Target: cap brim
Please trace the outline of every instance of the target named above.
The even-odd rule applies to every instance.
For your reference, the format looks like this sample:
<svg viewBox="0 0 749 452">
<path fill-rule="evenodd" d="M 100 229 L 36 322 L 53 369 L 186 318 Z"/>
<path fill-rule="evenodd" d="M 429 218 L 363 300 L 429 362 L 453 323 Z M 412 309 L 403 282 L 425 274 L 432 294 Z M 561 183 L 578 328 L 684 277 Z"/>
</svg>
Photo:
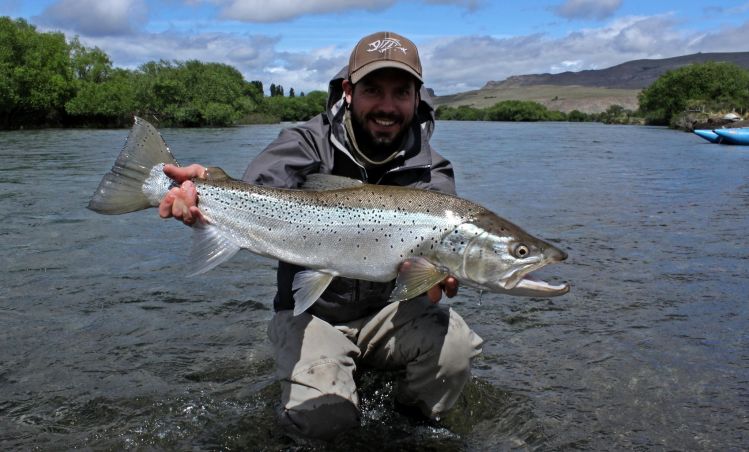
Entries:
<svg viewBox="0 0 749 452">
<path fill-rule="evenodd" d="M 404 71 L 415 77 L 418 81 L 423 83 L 421 76 L 412 68 L 408 65 L 397 61 L 388 60 L 386 61 L 374 61 L 360 68 L 350 75 L 351 82 L 355 84 L 369 74 L 379 69 L 392 68 L 399 69 Z"/>
</svg>

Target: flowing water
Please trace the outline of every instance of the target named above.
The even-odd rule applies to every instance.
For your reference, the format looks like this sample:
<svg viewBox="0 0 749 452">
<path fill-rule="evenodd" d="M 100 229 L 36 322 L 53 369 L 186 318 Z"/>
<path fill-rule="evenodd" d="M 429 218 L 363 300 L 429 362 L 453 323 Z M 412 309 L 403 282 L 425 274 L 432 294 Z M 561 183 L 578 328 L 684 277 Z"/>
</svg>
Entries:
<svg viewBox="0 0 749 452">
<path fill-rule="evenodd" d="M 558 123 L 531 124 L 440 122 L 432 144 L 455 163 L 459 194 L 482 204 L 569 252 L 569 261 L 540 271 L 547 280 L 572 282 L 571 293 L 551 300 L 509 297 L 463 289 L 450 303 L 485 340 L 484 353 L 474 362 L 474 375 L 455 410 L 434 426 L 393 411 L 391 376 L 365 372 L 360 377 L 364 423 L 338 443 L 326 444 L 293 439 L 277 426 L 274 415 L 279 396 L 265 330 L 272 313 L 276 263 L 245 252 L 207 274 L 187 279 L 189 229 L 174 221 L 161 221 L 154 210 L 121 216 L 100 216 L 84 207 L 125 140 L 126 130 L 55 130 L 0 132 L 0 205 L 4 218 L 0 240 L 0 449 L 51 450 L 78 448 L 109 449 L 409 449 L 414 450 L 581 449 L 742 450 L 749 444 L 749 147 L 712 145 L 693 135 L 659 128 Z M 282 125 L 212 129 L 163 129 L 162 133 L 180 161 L 212 164 L 240 177 L 248 161 L 276 136 Z"/>
</svg>

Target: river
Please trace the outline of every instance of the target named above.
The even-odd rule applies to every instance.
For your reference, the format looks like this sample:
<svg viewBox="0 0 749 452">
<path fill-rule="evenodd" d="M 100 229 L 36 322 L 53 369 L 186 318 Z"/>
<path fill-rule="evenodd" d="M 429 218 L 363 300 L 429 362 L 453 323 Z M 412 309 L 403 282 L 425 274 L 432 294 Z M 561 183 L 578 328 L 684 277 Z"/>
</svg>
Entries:
<svg viewBox="0 0 749 452">
<path fill-rule="evenodd" d="M 713 145 L 693 135 L 661 128 L 564 123 L 439 122 L 432 144 L 455 164 L 459 194 L 484 205 L 568 252 L 568 261 L 539 271 L 547 280 L 571 282 L 571 293 L 553 300 L 518 298 L 464 290 L 448 302 L 485 340 L 484 352 L 474 363 L 474 376 L 453 413 L 435 427 L 392 411 L 393 384 L 386 374 L 361 374 L 363 425 L 339 443 L 325 445 L 293 439 L 278 428 L 273 414 L 280 397 L 265 331 L 272 312 L 276 263 L 245 252 L 202 276 L 187 278 L 189 229 L 174 221 L 161 221 L 154 210 L 121 216 L 101 216 L 84 209 L 100 178 L 111 166 L 126 137 L 127 130 L 49 130 L 0 132 L 0 205 L 5 218 L 0 233 L 0 449 L 120 449 L 395 449 L 468 450 L 529 449 L 552 450 L 578 449 L 741 450 L 749 446 L 749 147 Z M 278 134 L 281 125 L 211 129 L 163 129 L 162 134 L 181 163 L 198 162 L 221 167 L 240 177 L 248 161 Z"/>
</svg>

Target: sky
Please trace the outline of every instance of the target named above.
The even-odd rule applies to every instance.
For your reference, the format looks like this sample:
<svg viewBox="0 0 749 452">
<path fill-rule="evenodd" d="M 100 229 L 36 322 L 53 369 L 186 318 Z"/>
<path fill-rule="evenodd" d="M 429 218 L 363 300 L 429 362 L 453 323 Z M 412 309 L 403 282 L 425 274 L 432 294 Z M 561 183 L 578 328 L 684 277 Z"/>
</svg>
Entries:
<svg viewBox="0 0 749 452">
<path fill-rule="evenodd" d="M 86 47 L 98 47 L 109 55 L 115 66 L 133 69 L 151 60 L 196 60 L 229 64 L 239 70 L 248 81 L 261 80 L 267 90 L 272 83 L 301 92 L 327 89 L 327 81 L 346 64 L 353 45 L 361 38 L 376 31 L 394 31 L 414 41 L 420 53 L 426 85 L 441 96 L 481 88 L 487 81 L 500 81 L 513 75 L 601 69 L 636 59 L 656 59 L 701 52 L 730 52 L 749 51 L 749 0 L 549 0 L 525 1 L 451 0 L 41 0 L 0 0 L 0 16 L 25 19 L 40 31 L 62 31 L 69 40 L 77 36 Z"/>
</svg>

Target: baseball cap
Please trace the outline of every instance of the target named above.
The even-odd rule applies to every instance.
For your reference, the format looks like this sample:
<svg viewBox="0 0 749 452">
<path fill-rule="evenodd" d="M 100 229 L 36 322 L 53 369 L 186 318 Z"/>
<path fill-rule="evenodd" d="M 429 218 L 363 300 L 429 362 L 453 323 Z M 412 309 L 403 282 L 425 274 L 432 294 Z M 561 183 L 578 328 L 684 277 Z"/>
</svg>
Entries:
<svg viewBox="0 0 749 452">
<path fill-rule="evenodd" d="M 417 48 L 413 42 L 404 37 L 392 32 L 377 32 L 361 39 L 354 48 L 350 56 L 348 74 L 352 83 L 356 83 L 373 71 L 385 68 L 395 68 L 403 70 L 414 76 L 419 82 L 423 82 L 422 77 L 422 68 Z"/>
</svg>

